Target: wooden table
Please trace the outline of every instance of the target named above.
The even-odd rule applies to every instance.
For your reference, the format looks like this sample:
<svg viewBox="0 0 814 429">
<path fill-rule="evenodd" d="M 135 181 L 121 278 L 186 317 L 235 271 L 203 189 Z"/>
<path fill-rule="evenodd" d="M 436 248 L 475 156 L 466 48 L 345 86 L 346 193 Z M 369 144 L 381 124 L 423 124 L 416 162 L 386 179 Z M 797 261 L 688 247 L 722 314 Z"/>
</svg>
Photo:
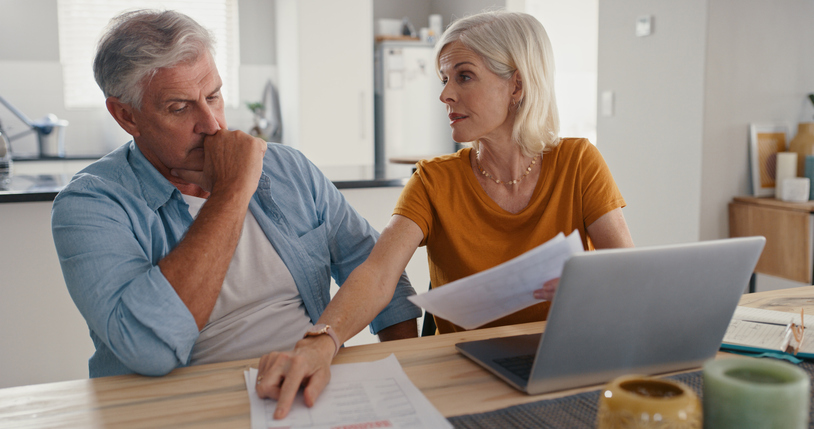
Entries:
<svg viewBox="0 0 814 429">
<path fill-rule="evenodd" d="M 134 375 L 109 377 L 0 389 L 0 428 L 84 427 L 185 427 L 208 428 L 250 428 L 249 404 L 243 376 L 245 368 L 258 364 L 256 359 L 177 369 L 165 377 L 152 378 Z M 394 352 L 408 376 L 445 417 L 494 410 L 512 405 L 568 395 L 583 391 L 594 390 L 597 386 L 540 395 L 529 396 L 517 391 L 456 352 L 453 346 L 456 342 L 501 336 L 540 332 L 545 328 L 545 322 L 527 324 L 345 348 L 335 358 L 334 363 L 343 363 L 378 360 Z M 797 288 L 743 295 L 741 305 L 797 313 L 803 305 L 808 313 L 814 314 L 814 287 Z M 53 357 L 58 360 L 58 350 Z"/>
<path fill-rule="evenodd" d="M 774 198 L 735 197 L 729 205 L 729 225 L 730 237 L 740 237 L 758 235 L 766 237 L 766 245 L 754 271 L 804 283 L 811 284 L 814 279 L 814 202 L 798 203 L 785 202 Z"/>
</svg>

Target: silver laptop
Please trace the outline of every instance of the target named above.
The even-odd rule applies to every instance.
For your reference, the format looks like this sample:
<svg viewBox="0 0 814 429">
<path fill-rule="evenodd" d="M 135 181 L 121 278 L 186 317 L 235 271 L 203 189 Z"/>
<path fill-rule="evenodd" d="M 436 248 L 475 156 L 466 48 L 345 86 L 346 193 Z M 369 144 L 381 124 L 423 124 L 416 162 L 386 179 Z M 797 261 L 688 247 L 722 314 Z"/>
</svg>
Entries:
<svg viewBox="0 0 814 429">
<path fill-rule="evenodd" d="M 459 343 L 455 346 L 461 353 L 485 367 L 516 388 L 531 394 L 536 394 L 602 383 L 624 374 L 655 374 L 697 367 L 716 354 L 735 309 L 748 284 L 765 242 L 764 237 L 748 237 L 666 246 L 605 250 L 577 254 L 566 262 L 543 335 L 535 334 Z"/>
</svg>

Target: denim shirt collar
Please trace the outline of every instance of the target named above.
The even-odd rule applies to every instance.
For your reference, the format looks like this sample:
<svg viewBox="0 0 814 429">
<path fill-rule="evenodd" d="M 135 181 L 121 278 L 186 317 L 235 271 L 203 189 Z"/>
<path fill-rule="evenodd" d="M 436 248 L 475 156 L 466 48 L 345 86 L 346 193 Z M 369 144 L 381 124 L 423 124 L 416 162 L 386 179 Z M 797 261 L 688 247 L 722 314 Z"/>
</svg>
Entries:
<svg viewBox="0 0 814 429">
<path fill-rule="evenodd" d="M 128 162 L 133 170 L 142 190 L 142 194 L 145 201 L 152 210 L 156 210 L 165 204 L 170 200 L 174 192 L 180 192 L 170 181 L 166 179 L 144 155 L 136 143 L 131 140 L 129 147 Z"/>
<path fill-rule="evenodd" d="M 183 200 L 180 191 L 165 177 L 158 171 L 155 167 L 144 155 L 136 143 L 131 140 L 129 147 L 128 162 L 133 170 L 142 190 L 142 194 L 149 207 L 154 211 L 165 204 L 172 198 L 174 193 L 178 193 L 177 198 Z M 271 185 L 271 180 L 263 171 L 257 188 L 264 191 L 270 191 Z"/>
</svg>

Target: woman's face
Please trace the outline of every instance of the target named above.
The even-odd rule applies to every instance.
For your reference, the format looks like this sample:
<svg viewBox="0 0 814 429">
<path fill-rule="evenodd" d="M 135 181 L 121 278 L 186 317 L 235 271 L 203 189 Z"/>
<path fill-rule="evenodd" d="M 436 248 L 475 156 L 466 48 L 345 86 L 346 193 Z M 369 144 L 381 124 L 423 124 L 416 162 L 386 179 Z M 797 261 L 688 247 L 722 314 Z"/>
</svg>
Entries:
<svg viewBox="0 0 814 429">
<path fill-rule="evenodd" d="M 442 49 L 440 57 L 440 73 L 444 87 L 439 98 L 447 107 L 453 139 L 457 142 L 469 142 L 480 139 L 486 141 L 510 138 L 514 121 L 514 109 L 510 108 L 513 96 L 518 97 L 521 92 L 514 86 L 515 79 L 505 80 L 487 68 L 481 57 L 456 40 Z"/>
</svg>

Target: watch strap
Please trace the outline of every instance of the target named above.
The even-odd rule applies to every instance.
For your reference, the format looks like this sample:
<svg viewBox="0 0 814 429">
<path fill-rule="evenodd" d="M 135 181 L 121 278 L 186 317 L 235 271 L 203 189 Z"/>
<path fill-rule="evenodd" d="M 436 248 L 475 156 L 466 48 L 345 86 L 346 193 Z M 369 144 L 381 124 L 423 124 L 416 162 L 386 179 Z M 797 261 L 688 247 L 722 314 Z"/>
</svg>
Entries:
<svg viewBox="0 0 814 429">
<path fill-rule="evenodd" d="M 333 340 L 335 347 L 334 357 L 337 355 L 341 345 L 337 335 L 333 329 L 330 325 L 322 324 L 317 324 L 309 329 L 305 334 L 303 338 L 311 336 L 317 336 L 326 334 Z"/>
</svg>

